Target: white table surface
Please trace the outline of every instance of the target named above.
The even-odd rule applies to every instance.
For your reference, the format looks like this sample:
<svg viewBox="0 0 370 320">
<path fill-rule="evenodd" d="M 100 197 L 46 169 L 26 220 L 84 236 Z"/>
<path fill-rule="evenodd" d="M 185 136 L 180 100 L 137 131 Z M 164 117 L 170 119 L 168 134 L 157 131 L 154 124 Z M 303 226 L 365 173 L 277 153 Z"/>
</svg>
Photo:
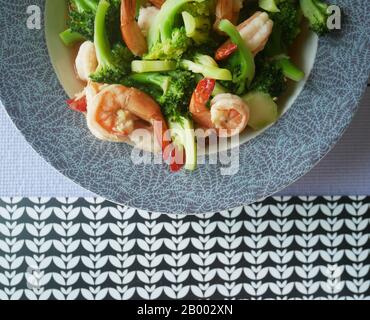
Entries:
<svg viewBox="0 0 370 320">
<path fill-rule="evenodd" d="M 370 86 L 363 96 L 359 111 L 350 127 L 340 142 L 328 156 L 315 168 L 307 175 L 284 191 L 279 195 L 370 195 Z M 42 159 L 37 154 L 25 141 L 21 134 L 17 131 L 5 112 L 0 101 L 0 145 L 1 149 L 0 164 L 0 196 L 19 196 L 30 197 L 35 196 L 56 197 L 60 196 L 83 197 L 95 196 L 92 193 L 75 184 L 60 174 Z"/>
</svg>

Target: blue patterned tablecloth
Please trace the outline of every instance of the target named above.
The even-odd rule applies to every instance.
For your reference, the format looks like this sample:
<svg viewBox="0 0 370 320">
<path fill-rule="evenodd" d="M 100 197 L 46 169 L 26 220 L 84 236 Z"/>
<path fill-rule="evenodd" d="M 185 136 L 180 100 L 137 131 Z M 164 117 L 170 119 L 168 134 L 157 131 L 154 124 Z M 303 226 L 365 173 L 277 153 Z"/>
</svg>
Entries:
<svg viewBox="0 0 370 320">
<path fill-rule="evenodd" d="M 258 299 L 263 298 L 286 299 L 370 299 L 369 253 L 370 243 L 370 198 L 361 197 L 291 198 L 269 198 L 264 202 L 223 212 L 196 216 L 176 215 L 170 216 L 155 214 L 115 205 L 102 199 L 52 198 L 0 198 L 0 299 L 98 299 Z"/>
</svg>

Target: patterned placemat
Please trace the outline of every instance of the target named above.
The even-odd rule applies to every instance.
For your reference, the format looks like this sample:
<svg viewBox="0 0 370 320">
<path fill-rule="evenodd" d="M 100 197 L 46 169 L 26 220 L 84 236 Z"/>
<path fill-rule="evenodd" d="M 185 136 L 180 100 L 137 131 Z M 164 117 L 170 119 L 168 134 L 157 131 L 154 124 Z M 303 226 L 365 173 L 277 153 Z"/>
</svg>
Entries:
<svg viewBox="0 0 370 320">
<path fill-rule="evenodd" d="M 287 298 L 310 299 L 370 299 L 369 253 L 370 219 L 370 197 L 310 197 L 290 198 L 269 198 L 264 202 L 219 213 L 194 216 L 162 215 L 115 205 L 102 199 L 55 198 L 0 198 L 0 299 L 232 299 Z"/>
</svg>

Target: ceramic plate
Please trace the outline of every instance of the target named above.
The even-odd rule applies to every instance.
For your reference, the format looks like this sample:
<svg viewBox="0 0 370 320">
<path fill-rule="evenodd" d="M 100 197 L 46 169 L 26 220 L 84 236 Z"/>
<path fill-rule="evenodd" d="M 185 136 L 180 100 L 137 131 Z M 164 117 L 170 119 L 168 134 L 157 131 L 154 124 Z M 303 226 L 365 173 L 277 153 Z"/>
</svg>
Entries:
<svg viewBox="0 0 370 320">
<path fill-rule="evenodd" d="M 331 1 L 343 8 L 344 16 L 342 30 L 317 40 L 311 33 L 306 34 L 307 41 L 298 48 L 298 56 L 305 55 L 303 67 L 309 76 L 300 86 L 292 87 L 282 106 L 283 115 L 277 123 L 263 132 L 245 134 L 241 139 L 239 150 L 233 149 L 227 154 L 235 153 L 231 176 L 225 173 L 230 164 L 219 159 L 217 166 L 208 161 L 193 173 L 170 173 L 165 165 L 148 164 L 134 165 L 131 159 L 132 147 L 127 145 L 106 143 L 94 139 L 88 130 L 82 116 L 65 108 L 65 99 L 79 88 L 67 71 L 72 68 L 71 56 L 60 44 L 56 35 L 63 27 L 62 13 L 65 7 L 63 0 L 33 1 L 31 9 L 29 0 L 12 2 L 0 0 L 1 6 L 0 89 L 1 99 L 9 115 L 26 139 L 41 156 L 63 174 L 87 189 L 117 203 L 151 211 L 173 213 L 199 213 L 219 211 L 251 203 L 271 195 L 292 183 L 312 169 L 338 141 L 352 119 L 369 76 L 370 64 L 370 1 L 346 0 Z M 35 8 L 45 15 L 40 29 L 28 19 Z"/>
</svg>

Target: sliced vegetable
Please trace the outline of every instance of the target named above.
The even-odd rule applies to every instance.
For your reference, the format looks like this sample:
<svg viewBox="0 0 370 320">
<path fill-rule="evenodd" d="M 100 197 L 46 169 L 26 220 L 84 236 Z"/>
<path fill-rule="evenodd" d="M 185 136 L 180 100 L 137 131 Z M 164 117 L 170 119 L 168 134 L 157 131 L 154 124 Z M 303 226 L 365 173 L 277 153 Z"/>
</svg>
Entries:
<svg viewBox="0 0 370 320">
<path fill-rule="evenodd" d="M 177 65 L 176 62 L 168 60 L 169 61 L 154 61 L 134 60 L 131 65 L 132 71 L 136 73 L 157 72 L 162 72 L 175 70 Z"/>
<path fill-rule="evenodd" d="M 178 121 L 174 122 L 169 120 L 169 126 L 171 130 L 171 134 L 173 142 L 178 148 L 183 148 L 185 152 L 185 163 L 184 167 L 186 170 L 193 171 L 197 168 L 197 147 L 195 134 L 193 122 L 187 118 L 182 117 L 181 122 Z"/>
<path fill-rule="evenodd" d="M 261 92 L 251 92 L 241 98 L 246 102 L 250 109 L 250 119 L 248 125 L 255 130 L 260 130 L 264 128 L 277 121 L 279 115 L 278 112 L 278 106 L 269 94 Z"/>
</svg>

